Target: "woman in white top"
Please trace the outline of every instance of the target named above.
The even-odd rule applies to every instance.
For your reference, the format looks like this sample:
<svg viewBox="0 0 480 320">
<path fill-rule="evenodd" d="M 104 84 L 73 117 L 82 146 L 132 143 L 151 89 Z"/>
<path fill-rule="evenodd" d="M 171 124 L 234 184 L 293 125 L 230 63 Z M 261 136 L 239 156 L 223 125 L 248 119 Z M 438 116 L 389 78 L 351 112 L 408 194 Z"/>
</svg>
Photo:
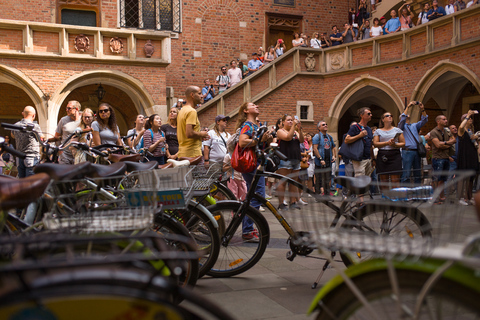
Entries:
<svg viewBox="0 0 480 320">
<path fill-rule="evenodd" d="M 457 11 L 457 8 L 454 3 L 454 0 L 449 0 L 449 5 L 448 3 L 445 7 L 446 14 L 448 15 L 452 14 Z"/>
<path fill-rule="evenodd" d="M 387 112 L 382 115 L 380 125 L 382 126 L 375 131 L 373 139 L 373 145 L 379 149 L 376 159 L 376 168 L 379 180 L 382 182 L 386 182 L 390 181 L 392 185 L 389 187 L 397 187 L 402 173 L 402 159 L 400 149 L 405 146 L 405 141 L 402 129 L 393 126 L 393 115 L 389 112 Z"/>
<path fill-rule="evenodd" d="M 379 36 L 383 34 L 383 30 L 381 26 L 379 24 L 379 19 L 377 18 L 375 18 L 373 22 L 374 24 L 374 25 L 370 30 L 370 36 L 371 38 Z"/>
<path fill-rule="evenodd" d="M 316 32 L 313 34 L 313 38 L 310 41 L 310 45 L 312 48 L 319 49 L 321 48 L 321 40 L 319 38 L 319 34 L 320 33 Z"/>
<path fill-rule="evenodd" d="M 226 131 L 227 123 L 230 118 L 223 115 L 218 115 L 215 119 L 215 124 L 214 129 L 208 132 L 210 139 L 203 142 L 204 154 L 204 161 L 208 164 L 212 162 L 223 162 L 227 151 L 227 146 L 226 142 L 231 135 Z"/>
<path fill-rule="evenodd" d="M 302 45 L 303 43 L 304 45 L 304 41 L 303 38 L 301 38 L 299 33 L 295 32 L 294 35 L 294 40 L 293 38 L 292 43 L 293 47 L 297 47 Z"/>
</svg>

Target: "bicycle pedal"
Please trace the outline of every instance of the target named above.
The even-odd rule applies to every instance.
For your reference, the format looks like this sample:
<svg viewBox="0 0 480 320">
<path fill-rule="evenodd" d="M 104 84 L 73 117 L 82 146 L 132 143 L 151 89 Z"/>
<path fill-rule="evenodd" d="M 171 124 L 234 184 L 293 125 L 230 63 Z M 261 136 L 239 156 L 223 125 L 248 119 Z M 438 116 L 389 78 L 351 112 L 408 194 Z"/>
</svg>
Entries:
<svg viewBox="0 0 480 320">
<path fill-rule="evenodd" d="M 296 255 L 296 253 L 295 253 L 291 250 L 287 252 L 286 256 L 287 260 L 292 261 L 295 259 Z"/>
</svg>

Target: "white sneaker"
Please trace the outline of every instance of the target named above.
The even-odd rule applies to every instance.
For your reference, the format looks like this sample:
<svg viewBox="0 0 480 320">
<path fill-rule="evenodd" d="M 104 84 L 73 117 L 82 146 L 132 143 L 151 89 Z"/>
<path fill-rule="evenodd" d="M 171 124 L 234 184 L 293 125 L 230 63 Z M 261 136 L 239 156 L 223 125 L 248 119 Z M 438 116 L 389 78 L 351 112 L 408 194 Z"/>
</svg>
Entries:
<svg viewBox="0 0 480 320">
<path fill-rule="evenodd" d="M 284 199 L 283 203 L 286 207 L 287 206 L 289 205 L 287 201 L 285 200 Z"/>
<path fill-rule="evenodd" d="M 463 199 L 461 199 L 457 202 L 460 204 L 466 206 L 468 206 L 468 203 Z"/>
<path fill-rule="evenodd" d="M 299 204 L 303 205 L 307 205 L 309 204 L 301 199 L 300 199 L 296 202 Z"/>
<path fill-rule="evenodd" d="M 266 201 L 267 200 L 273 199 L 272 198 L 272 196 L 267 194 L 265 196 Z"/>
<path fill-rule="evenodd" d="M 265 209 L 261 206 L 260 205 L 259 211 L 261 212 L 265 212 Z"/>
</svg>

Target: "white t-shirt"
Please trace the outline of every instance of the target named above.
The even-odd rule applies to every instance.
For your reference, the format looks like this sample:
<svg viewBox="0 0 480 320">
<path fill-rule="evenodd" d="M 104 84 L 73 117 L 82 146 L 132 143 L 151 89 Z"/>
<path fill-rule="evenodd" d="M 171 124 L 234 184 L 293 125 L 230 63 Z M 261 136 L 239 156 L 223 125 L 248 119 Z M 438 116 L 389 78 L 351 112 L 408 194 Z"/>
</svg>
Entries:
<svg viewBox="0 0 480 320">
<path fill-rule="evenodd" d="M 371 27 L 370 31 L 372 35 L 371 36 L 371 37 L 375 37 L 379 36 L 383 34 L 383 28 L 381 26 L 375 27 L 376 26 L 372 27 Z"/>
<path fill-rule="evenodd" d="M 455 12 L 454 7 L 454 5 L 449 4 L 445 6 L 445 10 L 447 15 L 452 14 Z"/>
<path fill-rule="evenodd" d="M 473 0 L 469 2 L 468 2 L 466 6 L 466 8 L 467 8 L 471 7 L 474 3 L 474 1 Z"/>
<path fill-rule="evenodd" d="M 427 12 L 426 12 L 423 11 L 419 13 L 418 19 L 421 19 L 421 24 L 424 24 L 429 22 L 429 19 L 427 17 Z"/>
<path fill-rule="evenodd" d="M 236 67 L 235 69 L 230 68 L 227 72 L 227 75 L 230 79 L 230 85 L 233 86 L 241 81 L 242 81 L 242 72 L 240 68 Z"/>
<path fill-rule="evenodd" d="M 311 47 L 314 48 L 318 49 L 321 48 L 321 43 L 320 39 L 314 38 L 312 38 L 310 42 Z"/>
<path fill-rule="evenodd" d="M 217 134 L 215 130 L 210 130 L 208 133 L 210 139 L 202 143 L 202 147 L 208 146 L 210 148 L 209 157 L 210 162 L 214 161 L 215 162 L 223 162 L 225 155 L 227 152 L 226 142 L 231 135 L 226 132 L 221 133 L 221 137 Z"/>
<path fill-rule="evenodd" d="M 227 75 L 223 75 L 223 74 L 217 76 L 216 81 L 218 82 L 219 86 L 219 92 L 221 92 L 227 90 L 228 86 L 228 85 L 230 82 L 230 77 Z"/>
<path fill-rule="evenodd" d="M 379 137 L 379 142 L 386 142 L 390 140 L 395 138 L 397 134 L 403 133 L 403 131 L 397 127 L 393 127 L 393 128 L 387 131 L 385 131 L 381 129 L 377 129 L 374 134 L 374 137 L 377 136 Z M 384 150 L 393 150 L 397 148 L 388 145 L 381 148 L 379 149 Z M 395 140 L 395 142 L 398 142 L 398 136 Z"/>
</svg>

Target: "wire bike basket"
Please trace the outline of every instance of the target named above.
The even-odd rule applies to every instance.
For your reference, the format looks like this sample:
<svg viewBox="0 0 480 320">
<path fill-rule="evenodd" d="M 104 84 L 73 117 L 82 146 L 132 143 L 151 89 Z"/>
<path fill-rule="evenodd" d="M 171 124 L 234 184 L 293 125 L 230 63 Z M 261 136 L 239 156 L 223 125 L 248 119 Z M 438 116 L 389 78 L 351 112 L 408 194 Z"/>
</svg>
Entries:
<svg viewBox="0 0 480 320">
<path fill-rule="evenodd" d="M 419 183 L 402 184 L 386 180 L 379 183 L 374 182 L 360 188 L 364 192 L 363 197 L 355 196 L 344 197 L 317 196 L 315 200 L 309 197 L 309 204 L 301 207 L 301 210 L 289 209 L 284 214 L 288 222 L 292 224 L 298 235 L 293 241 L 296 245 L 316 246 L 326 250 L 346 252 L 359 258 L 367 256 L 383 255 L 405 256 L 409 255 L 422 256 L 430 255 L 436 247 L 462 243 L 468 236 L 477 231 L 477 221 L 473 207 L 460 204 L 459 200 L 461 188 L 474 176 L 472 171 L 451 172 L 430 173 Z M 374 197 L 370 197 L 370 188 L 379 188 L 378 192 L 374 192 Z M 449 180 L 442 185 L 436 183 L 443 177 Z"/>
</svg>

